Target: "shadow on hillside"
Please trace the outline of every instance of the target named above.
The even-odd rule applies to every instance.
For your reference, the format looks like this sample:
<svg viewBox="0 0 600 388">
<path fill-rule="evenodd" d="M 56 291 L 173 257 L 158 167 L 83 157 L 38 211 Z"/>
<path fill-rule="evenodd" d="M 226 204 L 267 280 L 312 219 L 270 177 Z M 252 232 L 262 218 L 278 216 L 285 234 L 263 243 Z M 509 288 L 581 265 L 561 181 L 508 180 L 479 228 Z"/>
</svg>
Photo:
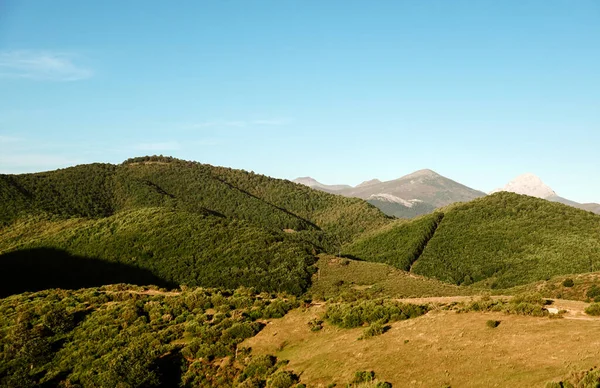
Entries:
<svg viewBox="0 0 600 388">
<path fill-rule="evenodd" d="M 119 263 L 72 255 L 63 250 L 51 248 L 37 248 L 33 249 L 21 250 L 0 255 L 0 298 L 28 291 L 38 291 L 51 288 L 75 289 L 119 283 L 126 283 L 138 285 L 155 285 L 167 288 L 174 288 L 178 285 L 162 280 L 147 270 Z"/>
</svg>

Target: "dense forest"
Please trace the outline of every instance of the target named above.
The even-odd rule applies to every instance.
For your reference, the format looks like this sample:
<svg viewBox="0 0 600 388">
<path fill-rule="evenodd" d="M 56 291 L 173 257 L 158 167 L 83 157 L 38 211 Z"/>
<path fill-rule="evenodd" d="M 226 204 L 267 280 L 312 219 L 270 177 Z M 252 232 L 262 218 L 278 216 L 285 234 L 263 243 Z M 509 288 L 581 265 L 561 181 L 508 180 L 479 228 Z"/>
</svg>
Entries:
<svg viewBox="0 0 600 388">
<path fill-rule="evenodd" d="M 452 205 L 433 214 L 408 222 L 398 222 L 359 239 L 346 247 L 345 252 L 349 255 L 363 260 L 384 262 L 402 269 L 455 284 L 468 285 L 476 283 L 482 286 L 494 288 L 505 288 L 540 280 L 546 280 L 555 275 L 591 272 L 600 270 L 600 216 L 586 211 L 536 198 L 505 192 L 501 192 L 466 203 Z"/>
<path fill-rule="evenodd" d="M 159 280 L 154 284 L 163 284 L 235 288 L 243 285 L 267 291 L 285 291 L 300 295 L 309 285 L 316 253 L 337 251 L 341 246 L 367 231 L 387 223 L 391 220 L 374 207 L 359 199 L 346 198 L 312 190 L 301 185 L 248 172 L 184 161 L 162 156 L 132 158 L 120 165 L 102 164 L 84 165 L 45 173 L 14 175 L 0 175 L 0 196 L 5 208 L 0 217 L 0 259 L 9 264 L 13 274 L 25 271 L 44 261 L 44 252 L 51 252 L 55 257 L 57 250 L 73 257 L 87 258 L 90 267 L 104 261 L 127 267 L 129 272 L 148 271 Z M 57 267 L 54 272 L 36 273 L 34 268 L 26 279 L 6 277 L 2 294 L 39 290 L 45 277 L 73 269 Z M 140 284 L 139 277 L 114 280 Z M 68 287 L 68 282 L 54 286 Z"/>
</svg>

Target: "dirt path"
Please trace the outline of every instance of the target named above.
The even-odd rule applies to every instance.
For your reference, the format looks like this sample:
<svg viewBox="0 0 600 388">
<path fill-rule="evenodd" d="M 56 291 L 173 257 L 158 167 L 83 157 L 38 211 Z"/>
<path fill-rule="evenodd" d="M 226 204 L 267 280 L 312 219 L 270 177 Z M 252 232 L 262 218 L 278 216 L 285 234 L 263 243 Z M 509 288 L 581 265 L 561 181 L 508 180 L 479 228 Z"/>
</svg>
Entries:
<svg viewBox="0 0 600 388">
<path fill-rule="evenodd" d="M 575 320 L 584 320 L 588 321 L 600 319 L 600 317 L 593 317 L 586 314 L 584 309 L 590 304 L 585 302 L 560 299 L 554 299 L 544 298 L 553 302 L 546 307 L 550 312 L 551 314 L 555 314 L 559 311 L 564 310 L 567 312 L 563 314 L 563 318 Z M 395 299 L 399 302 L 416 304 L 437 303 L 442 303 L 446 304 L 456 302 L 468 302 L 477 299 L 477 296 L 452 296 L 448 297 L 437 297 L 415 298 L 411 298 Z M 509 299 L 513 297 L 509 296 L 503 296 L 491 296 L 492 299 Z"/>
<path fill-rule="evenodd" d="M 596 320 L 600 319 L 599 317 L 593 317 L 585 314 L 585 309 L 589 304 L 589 303 L 578 301 L 559 299 L 549 299 L 553 301 L 553 303 L 547 307 L 568 311 L 562 316 L 566 319 L 581 320 Z"/>
<path fill-rule="evenodd" d="M 473 295 L 471 296 L 458 296 L 436 297 L 412 298 L 408 298 L 394 299 L 397 301 L 403 303 L 419 304 L 432 303 L 439 303 L 468 302 L 480 298 L 480 296 Z M 510 299 L 510 296 L 491 296 L 492 299 Z"/>
</svg>

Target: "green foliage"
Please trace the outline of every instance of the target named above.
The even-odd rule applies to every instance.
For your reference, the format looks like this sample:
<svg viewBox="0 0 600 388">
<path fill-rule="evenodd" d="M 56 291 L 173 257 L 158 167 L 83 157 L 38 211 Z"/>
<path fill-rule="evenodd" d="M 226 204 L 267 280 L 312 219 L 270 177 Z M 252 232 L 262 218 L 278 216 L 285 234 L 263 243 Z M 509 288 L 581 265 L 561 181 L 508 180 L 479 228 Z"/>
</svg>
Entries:
<svg viewBox="0 0 600 388">
<path fill-rule="evenodd" d="M 593 284 L 588 290 L 586 293 L 586 296 L 591 299 L 595 299 L 595 298 L 600 296 L 600 288 L 597 284 Z"/>
<path fill-rule="evenodd" d="M 308 323 L 310 330 L 314 332 L 322 330 L 323 326 L 323 321 L 319 319 L 315 318 L 313 319 L 311 319 Z"/>
<path fill-rule="evenodd" d="M 487 321 L 486 322 L 486 326 L 490 328 L 495 328 L 499 326 L 501 322 L 502 321 L 494 320 L 489 320 Z"/>
<path fill-rule="evenodd" d="M 299 380 L 298 376 L 288 371 L 280 370 L 272 375 L 267 381 L 267 388 L 289 388 L 297 384 Z"/>
<path fill-rule="evenodd" d="M 378 336 L 384 333 L 391 328 L 390 327 L 389 325 L 385 325 L 379 322 L 375 322 L 365 329 L 360 339 L 367 339 L 376 336 Z"/>
<path fill-rule="evenodd" d="M 428 307 L 423 305 L 407 304 L 389 300 L 370 300 L 358 302 L 333 304 L 328 306 L 324 316 L 330 323 L 343 328 L 353 328 L 362 326 L 365 324 L 377 323 L 382 325 L 386 323 L 418 317 L 428 312 Z"/>
<path fill-rule="evenodd" d="M 379 381 L 375 376 L 375 371 L 356 371 L 351 383 L 346 385 L 347 387 L 356 388 L 390 388 L 393 386 L 387 382 Z"/>
<path fill-rule="evenodd" d="M 525 294 L 518 295 L 508 300 L 500 298 L 493 298 L 486 296 L 480 298 L 462 305 L 458 309 L 459 312 L 473 311 L 484 312 L 503 312 L 509 314 L 525 315 L 538 317 L 549 316 L 549 312 L 545 307 L 547 303 L 539 294 Z"/>
<path fill-rule="evenodd" d="M 395 224 L 391 226 L 386 226 L 383 230 L 358 240 L 344 248 L 343 254 L 346 255 L 368 261 L 381 262 L 389 264 L 401 269 L 408 271 L 414 262 L 418 259 L 430 238 L 433 236 L 438 225 L 443 218 L 443 213 L 435 213 L 429 215 L 423 216 L 410 222 L 405 222 L 399 221 Z"/>
<path fill-rule="evenodd" d="M 414 272 L 459 285 L 469 276 L 475 283 L 482 282 L 496 288 L 505 288 L 548 278 L 553 275 L 590 272 L 592 267 L 600 267 L 600 216 L 564 205 L 526 196 L 501 192 L 444 210 L 444 217 L 421 255 L 412 268 Z"/>
<path fill-rule="evenodd" d="M 600 370 L 597 366 L 588 370 L 577 372 L 572 372 L 570 376 L 563 381 L 557 382 L 550 382 L 546 384 L 546 388 L 596 388 L 600 387 Z"/>
<path fill-rule="evenodd" d="M 352 383 L 359 383 L 370 382 L 374 380 L 375 379 L 375 375 L 374 371 L 356 371 Z"/>
<path fill-rule="evenodd" d="M 270 378 L 283 384 L 285 376 L 297 378 L 291 372 L 276 378 L 270 376 L 281 367 L 274 357 L 251 358 L 238 346 L 244 339 L 255 335 L 264 326 L 256 319 L 264 319 L 271 314 L 269 307 L 275 304 L 286 312 L 300 304 L 295 299 L 285 295 L 273 297 L 242 289 L 232 293 L 209 289 L 188 289 L 182 292 L 169 292 L 112 286 L 78 291 L 52 290 L 0 299 L 0 386 L 154 387 L 163 386 L 231 386 L 252 377 L 262 387 Z M 238 369 L 233 363 L 234 359 L 244 369 Z M 223 359 L 220 367 L 212 361 Z"/>
<path fill-rule="evenodd" d="M 574 281 L 572 280 L 574 279 L 568 278 L 564 280 L 562 284 L 565 288 L 566 287 L 570 288 L 574 286 Z"/>
<path fill-rule="evenodd" d="M 596 316 L 600 316 L 600 303 L 592 303 L 585 309 L 585 313 L 589 315 Z"/>
<path fill-rule="evenodd" d="M 337 245 L 350 241 L 358 235 L 388 222 L 388 218 L 372 206 L 359 199 L 335 196 L 287 181 L 274 179 L 240 170 L 216 167 L 159 156 L 129 159 L 121 165 L 97 164 L 85 165 L 38 174 L 0 175 L 0 196 L 5 210 L 0 216 L 0 253 L 37 248 L 62 249 L 68 254 L 120 263 L 147 270 L 165 282 L 201 286 L 234 288 L 243 285 L 267 291 L 286 291 L 299 294 L 307 290 L 313 270 L 314 257 L 318 252 L 335 250 Z"/>
</svg>

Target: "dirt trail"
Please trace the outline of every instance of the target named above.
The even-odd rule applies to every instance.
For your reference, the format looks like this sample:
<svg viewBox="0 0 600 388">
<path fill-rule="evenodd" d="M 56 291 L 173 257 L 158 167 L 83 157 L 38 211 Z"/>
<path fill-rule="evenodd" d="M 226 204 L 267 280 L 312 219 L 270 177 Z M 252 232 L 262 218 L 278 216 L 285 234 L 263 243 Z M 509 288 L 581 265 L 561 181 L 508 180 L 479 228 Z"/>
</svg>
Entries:
<svg viewBox="0 0 600 388">
<path fill-rule="evenodd" d="M 567 319 L 592 321 L 593 320 L 600 320 L 600 317 L 593 317 L 585 314 L 585 308 L 590 304 L 585 302 L 569 300 L 544 298 L 553 302 L 546 307 L 552 314 L 562 310 L 567 312 L 563 314 L 563 318 Z M 395 299 L 399 302 L 416 304 L 439 303 L 468 302 L 480 298 L 477 296 L 450 296 L 448 297 L 437 297 L 415 298 L 411 298 Z M 513 297 L 509 296 L 500 296 L 491 296 L 492 299 L 509 299 Z"/>
<path fill-rule="evenodd" d="M 584 310 L 589 304 L 589 303 L 578 301 L 559 299 L 549 299 L 553 301 L 553 303 L 547 307 L 568 311 L 562 316 L 566 319 L 581 320 L 587 320 L 587 321 L 600 319 L 600 317 L 595 317 L 587 315 Z"/>
</svg>

